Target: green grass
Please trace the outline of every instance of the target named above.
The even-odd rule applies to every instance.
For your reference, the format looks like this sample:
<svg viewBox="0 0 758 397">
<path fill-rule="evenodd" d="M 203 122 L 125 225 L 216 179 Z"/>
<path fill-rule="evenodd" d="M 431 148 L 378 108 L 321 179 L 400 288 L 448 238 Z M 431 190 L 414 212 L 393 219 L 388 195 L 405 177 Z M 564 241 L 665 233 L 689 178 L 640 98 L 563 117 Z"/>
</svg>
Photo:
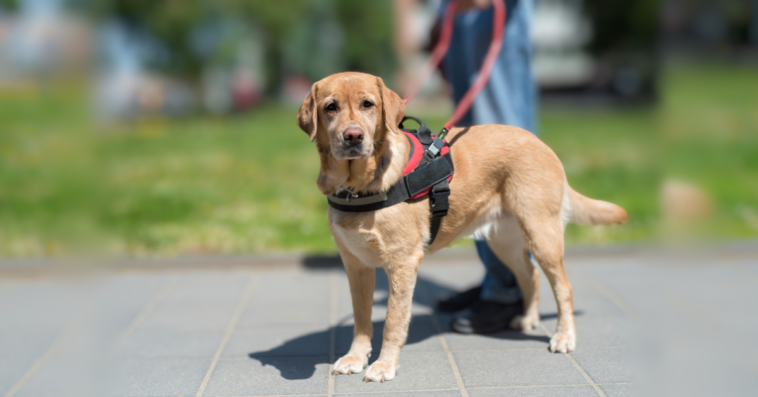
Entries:
<svg viewBox="0 0 758 397">
<path fill-rule="evenodd" d="M 267 105 L 248 115 L 223 119 L 201 117 L 178 121 L 152 120 L 106 126 L 90 120 L 83 90 L 72 85 L 46 90 L 30 88 L 0 93 L 0 256 L 40 256 L 79 251 L 142 255 L 205 252 L 266 252 L 275 251 L 328 252 L 336 250 L 327 228 L 326 202 L 315 186 L 319 157 L 304 133 L 295 126 L 295 109 Z M 662 180 L 674 178 L 695 182 L 711 193 L 717 205 L 712 230 L 720 237 L 737 238 L 758 236 L 758 112 L 753 110 L 758 97 L 758 73 L 746 68 L 718 66 L 702 67 L 674 66 L 662 78 L 663 101 L 657 108 L 625 110 L 542 110 L 539 135 L 562 158 L 571 186 L 589 196 L 618 203 L 630 212 L 629 224 L 613 227 L 568 227 L 567 240 L 571 243 L 599 243 L 645 241 L 661 238 L 657 193 Z M 424 116 L 433 129 L 441 126 L 446 115 Z"/>
<path fill-rule="evenodd" d="M 613 202 L 625 208 L 630 215 L 629 221 L 622 227 L 582 227 L 571 224 L 566 231 L 567 243 L 602 243 L 643 240 L 653 238 L 657 221 L 657 192 L 660 181 L 660 146 L 656 131 L 657 114 L 652 110 L 643 110 L 615 110 L 596 113 L 544 112 L 541 121 L 541 137 L 556 153 L 562 161 L 570 185 L 579 192 L 590 197 Z"/>
<path fill-rule="evenodd" d="M 661 116 L 661 129 L 668 155 L 664 170 L 669 176 L 691 181 L 705 188 L 713 197 L 716 204 L 716 214 L 708 226 L 712 235 L 741 238 L 758 236 L 758 112 L 756 108 L 758 101 L 758 74 L 754 67 L 735 67 L 713 66 L 700 69 L 684 68 L 671 70 L 665 75 L 669 90 L 664 102 L 665 113 Z"/>
</svg>

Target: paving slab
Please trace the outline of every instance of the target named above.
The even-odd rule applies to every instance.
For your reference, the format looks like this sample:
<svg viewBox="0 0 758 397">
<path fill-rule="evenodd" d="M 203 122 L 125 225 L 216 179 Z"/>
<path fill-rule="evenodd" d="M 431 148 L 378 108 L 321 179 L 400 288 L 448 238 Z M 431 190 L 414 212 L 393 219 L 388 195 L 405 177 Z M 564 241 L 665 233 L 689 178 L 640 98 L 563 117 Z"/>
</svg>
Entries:
<svg viewBox="0 0 758 397">
<path fill-rule="evenodd" d="M 204 396 L 246 396 L 304 394 L 319 394 L 327 391 L 329 365 L 327 357 L 267 357 L 259 359 L 231 359 L 219 361 L 205 392 Z"/>
<path fill-rule="evenodd" d="M 398 392 L 378 393 L 374 393 L 338 394 L 338 396 L 343 397 L 413 397 L 460 397 L 461 393 L 457 390 L 433 390 L 431 391 Z"/>
<path fill-rule="evenodd" d="M 367 383 L 362 381 L 363 373 L 348 375 L 339 375 L 335 377 L 335 393 L 353 393 L 388 392 L 452 389 L 457 387 L 457 382 L 447 356 L 444 352 L 429 352 L 404 352 L 400 358 L 399 368 L 395 379 L 389 382 L 373 382 Z M 369 364 L 373 363 L 379 354 L 372 354 Z"/>
<path fill-rule="evenodd" d="M 117 383 L 116 393 L 119 395 L 142 396 L 194 395 L 200 386 L 210 364 L 211 359 L 195 359 L 191 360 L 173 359 L 162 359 L 158 360 L 128 360 L 123 363 L 122 371 L 123 379 Z"/>
<path fill-rule="evenodd" d="M 280 327 L 272 326 L 265 328 L 237 328 L 232 335 L 222 354 L 222 357 L 264 357 L 329 356 L 330 328 L 310 326 L 296 326 Z"/>
<path fill-rule="evenodd" d="M 581 348 L 571 354 L 576 361 L 596 383 L 617 383 L 632 382 L 631 375 L 630 360 L 628 356 L 628 351 L 624 348 Z"/>
<path fill-rule="evenodd" d="M 155 308 L 144 320 L 137 328 L 137 330 L 144 331 L 161 332 L 194 332 L 223 331 L 226 327 L 232 314 L 234 308 L 233 304 L 220 306 L 206 303 L 197 305 L 184 304 L 170 305 L 161 305 Z"/>
<path fill-rule="evenodd" d="M 474 388 L 480 387 L 526 386 L 549 385 L 574 385 L 587 383 L 580 373 L 576 370 L 568 359 L 561 354 L 549 353 L 546 349 L 534 350 L 478 351 L 454 352 L 455 359 L 459 366 L 461 375 L 466 386 Z"/>
<path fill-rule="evenodd" d="M 101 367 L 93 367 L 92 362 L 88 360 L 64 357 L 47 360 L 28 379 L 18 390 L 14 395 L 19 396 L 87 396 L 104 395 L 102 376 Z"/>
<path fill-rule="evenodd" d="M 535 386 L 517 387 L 495 388 L 468 389 L 469 397 L 497 397 L 501 396 L 526 397 L 596 397 L 598 394 L 593 387 L 585 385 L 555 385 L 551 386 Z"/>
<path fill-rule="evenodd" d="M 599 385 L 600 389 L 609 397 L 629 397 L 633 395 L 632 390 L 632 384 L 606 384 L 604 385 Z"/>
<path fill-rule="evenodd" d="M 4 357 L 0 357 L 0 393 L 4 393 L 12 388 L 24 375 L 27 371 L 34 363 L 34 359 L 30 360 L 16 360 Z"/>
<path fill-rule="evenodd" d="M 118 347 L 118 356 L 126 358 L 212 358 L 216 351 L 223 335 L 222 331 L 186 332 L 165 330 L 163 331 L 137 331 L 124 338 Z"/>
<path fill-rule="evenodd" d="M 260 299 L 250 303 L 241 316 L 239 323 L 239 327 L 250 328 L 263 328 L 287 326 L 290 327 L 304 327 L 308 328 L 314 326 L 328 327 L 330 324 L 330 312 L 328 300 L 324 299 L 323 301 L 304 300 L 303 302 L 293 302 L 271 301 L 261 297 Z"/>
</svg>

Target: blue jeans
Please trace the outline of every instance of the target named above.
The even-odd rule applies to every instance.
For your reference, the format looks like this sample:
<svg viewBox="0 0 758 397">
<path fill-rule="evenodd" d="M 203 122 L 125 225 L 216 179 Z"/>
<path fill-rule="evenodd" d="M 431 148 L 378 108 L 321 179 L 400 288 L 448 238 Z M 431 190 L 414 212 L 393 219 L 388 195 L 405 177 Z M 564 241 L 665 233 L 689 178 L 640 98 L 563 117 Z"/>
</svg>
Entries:
<svg viewBox="0 0 758 397">
<path fill-rule="evenodd" d="M 534 5 L 532 0 L 506 0 L 507 16 L 503 46 L 487 83 L 475 100 L 471 109 L 461 120 L 460 125 L 505 124 L 520 127 L 536 133 L 536 112 L 537 90 L 531 71 L 532 48 L 529 35 Z M 443 61 L 443 68 L 452 85 L 454 102 L 458 103 L 469 87 L 475 80 L 491 41 L 493 9 L 475 10 L 457 14 L 449 52 Z M 477 251 L 487 271 L 482 284 L 482 300 L 504 303 L 513 303 L 522 299 L 521 292 L 512 273 L 495 255 L 484 240 L 476 240 Z"/>
</svg>

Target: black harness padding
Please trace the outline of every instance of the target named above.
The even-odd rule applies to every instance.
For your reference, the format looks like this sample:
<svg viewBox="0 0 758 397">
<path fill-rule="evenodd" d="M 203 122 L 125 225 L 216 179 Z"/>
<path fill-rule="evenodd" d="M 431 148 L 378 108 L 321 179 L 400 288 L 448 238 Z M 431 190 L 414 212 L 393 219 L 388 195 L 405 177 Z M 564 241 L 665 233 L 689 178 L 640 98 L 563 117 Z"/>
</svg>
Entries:
<svg viewBox="0 0 758 397">
<path fill-rule="evenodd" d="M 441 227 L 442 218 L 448 213 L 449 207 L 449 203 L 448 199 L 450 194 L 449 184 L 447 180 L 443 180 L 443 181 L 433 186 L 430 192 L 430 207 L 431 211 L 430 230 L 430 240 L 427 245 L 428 246 L 433 243 Z"/>
<path fill-rule="evenodd" d="M 404 202 L 415 202 L 429 198 L 430 208 L 430 239 L 426 244 L 426 248 L 433 243 L 439 231 L 443 217 L 448 214 L 450 189 L 448 181 L 454 173 L 452 158 L 448 148 L 444 156 L 439 153 L 447 144 L 444 140 L 432 136 L 429 127 L 417 118 L 405 116 L 399 126 L 403 131 L 416 137 L 421 144 L 423 151 L 423 155 L 414 169 L 405 175 L 386 192 L 368 194 L 354 193 L 344 190 L 338 194 L 327 196 L 329 205 L 338 210 L 346 212 L 367 212 L 389 207 Z M 403 124 L 408 118 L 417 122 L 420 126 L 417 130 L 403 129 Z M 414 157 L 416 146 L 410 137 L 406 136 L 412 146 L 409 155 L 409 163 Z M 429 191 L 422 195 L 425 190 Z"/>
</svg>

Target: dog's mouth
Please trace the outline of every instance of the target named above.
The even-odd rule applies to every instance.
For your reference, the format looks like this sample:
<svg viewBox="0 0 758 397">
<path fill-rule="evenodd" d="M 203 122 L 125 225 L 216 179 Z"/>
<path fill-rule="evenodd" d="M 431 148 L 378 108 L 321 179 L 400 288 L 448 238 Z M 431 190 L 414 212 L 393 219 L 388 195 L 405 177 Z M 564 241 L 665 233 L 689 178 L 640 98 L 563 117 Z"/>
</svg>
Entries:
<svg viewBox="0 0 758 397">
<path fill-rule="evenodd" d="M 365 159 L 371 157 L 371 152 L 366 148 L 371 146 L 363 144 L 361 145 L 350 145 L 345 143 L 341 143 L 338 147 L 333 146 L 332 155 L 338 160 L 350 160 Z"/>
</svg>

